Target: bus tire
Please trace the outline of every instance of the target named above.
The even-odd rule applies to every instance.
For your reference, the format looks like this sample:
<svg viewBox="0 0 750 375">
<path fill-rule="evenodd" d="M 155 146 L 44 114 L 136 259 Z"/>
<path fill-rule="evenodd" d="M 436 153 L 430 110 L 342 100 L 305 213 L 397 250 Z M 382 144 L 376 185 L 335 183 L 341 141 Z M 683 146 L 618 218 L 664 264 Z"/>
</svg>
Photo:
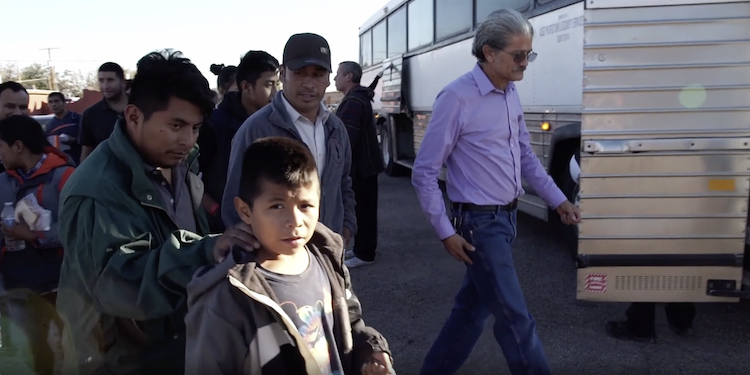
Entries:
<svg viewBox="0 0 750 375">
<path fill-rule="evenodd" d="M 396 163 L 394 159 L 394 153 L 392 145 L 394 138 L 391 133 L 391 128 L 389 122 L 385 120 L 379 128 L 380 138 L 380 148 L 385 168 L 384 173 L 391 177 L 399 177 L 408 175 L 408 169 L 405 167 Z"/>
</svg>

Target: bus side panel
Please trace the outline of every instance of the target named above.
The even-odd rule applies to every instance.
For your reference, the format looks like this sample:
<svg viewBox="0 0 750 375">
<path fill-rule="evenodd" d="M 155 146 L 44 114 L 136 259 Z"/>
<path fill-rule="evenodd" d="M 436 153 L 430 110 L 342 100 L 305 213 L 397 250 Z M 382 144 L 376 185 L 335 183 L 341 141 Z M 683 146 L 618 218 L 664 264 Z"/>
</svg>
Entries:
<svg viewBox="0 0 750 375">
<path fill-rule="evenodd" d="M 583 300 L 636 302 L 648 301 L 715 302 L 736 301 L 741 284 L 750 179 L 750 27 L 750 1 L 717 3 L 712 4 L 586 9 L 585 21 L 580 205 L 583 217 L 579 227 L 579 262 L 577 298 Z"/>
</svg>

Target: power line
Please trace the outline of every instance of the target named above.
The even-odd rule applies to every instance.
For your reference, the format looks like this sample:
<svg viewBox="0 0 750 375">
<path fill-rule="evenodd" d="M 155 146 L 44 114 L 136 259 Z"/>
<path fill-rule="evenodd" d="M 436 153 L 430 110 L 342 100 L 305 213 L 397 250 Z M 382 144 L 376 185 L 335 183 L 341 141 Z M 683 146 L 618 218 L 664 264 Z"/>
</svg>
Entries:
<svg viewBox="0 0 750 375">
<path fill-rule="evenodd" d="M 50 70 L 49 73 L 49 79 L 48 83 L 50 88 L 56 91 L 58 90 L 57 81 L 54 67 L 51 62 L 52 60 L 51 54 L 51 50 L 55 50 L 60 48 L 54 47 L 46 47 L 48 48 L 43 48 L 39 50 L 47 50 L 48 54 L 48 56 L 47 65 Z"/>
</svg>

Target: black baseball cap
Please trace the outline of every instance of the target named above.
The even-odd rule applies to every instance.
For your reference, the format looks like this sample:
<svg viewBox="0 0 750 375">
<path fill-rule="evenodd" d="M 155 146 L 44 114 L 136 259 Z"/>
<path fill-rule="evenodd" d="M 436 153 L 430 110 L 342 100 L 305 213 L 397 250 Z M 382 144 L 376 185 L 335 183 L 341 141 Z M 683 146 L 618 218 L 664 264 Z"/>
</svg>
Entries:
<svg viewBox="0 0 750 375">
<path fill-rule="evenodd" d="M 329 43 L 321 36 L 312 33 L 293 34 L 286 43 L 283 54 L 283 65 L 294 71 L 308 66 L 315 65 L 320 66 L 332 73 Z"/>
</svg>

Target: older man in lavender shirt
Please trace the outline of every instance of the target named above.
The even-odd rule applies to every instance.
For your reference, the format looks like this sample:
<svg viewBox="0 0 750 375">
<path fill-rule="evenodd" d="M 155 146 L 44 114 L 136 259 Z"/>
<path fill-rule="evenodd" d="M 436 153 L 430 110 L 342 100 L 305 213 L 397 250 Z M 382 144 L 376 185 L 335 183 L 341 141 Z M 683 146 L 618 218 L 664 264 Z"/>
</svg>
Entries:
<svg viewBox="0 0 750 375">
<path fill-rule="evenodd" d="M 510 10 L 501 10 L 492 14 L 477 30 L 472 52 L 479 62 L 474 69 L 451 83 L 439 93 L 434 104 L 432 117 L 415 162 L 412 177 L 422 208 L 449 253 L 466 264 L 467 270 L 462 287 L 456 296 L 454 308 L 423 364 L 421 374 L 451 374 L 457 371 L 468 357 L 492 314 L 495 318 L 494 335 L 502 350 L 512 374 L 550 374 L 550 369 L 532 317 L 527 310 L 513 263 L 510 245 L 516 236 L 516 199 L 524 193 L 521 185 L 522 175 L 548 204 L 556 209 L 566 225 L 580 221 L 580 212 L 565 196 L 546 172 L 532 151 L 520 101 L 513 81 L 521 80 L 526 66 L 537 56 L 532 51 L 533 27 L 520 13 Z M 447 193 L 453 204 L 452 220 L 447 215 L 437 179 L 444 162 L 448 168 Z"/>
</svg>

